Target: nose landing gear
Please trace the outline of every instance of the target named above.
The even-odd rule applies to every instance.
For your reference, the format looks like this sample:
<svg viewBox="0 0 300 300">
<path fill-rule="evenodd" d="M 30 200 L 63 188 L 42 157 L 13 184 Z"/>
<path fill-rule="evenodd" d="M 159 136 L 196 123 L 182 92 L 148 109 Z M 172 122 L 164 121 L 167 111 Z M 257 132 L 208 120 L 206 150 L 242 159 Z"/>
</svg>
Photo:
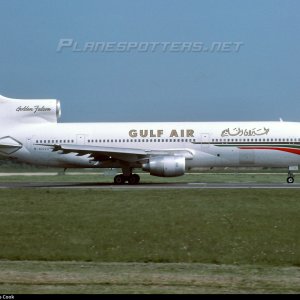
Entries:
<svg viewBox="0 0 300 300">
<path fill-rule="evenodd" d="M 288 173 L 287 183 L 291 184 L 294 183 L 294 175 L 290 170 Z"/>
<path fill-rule="evenodd" d="M 298 171 L 299 167 L 297 166 L 289 166 L 288 176 L 287 181 L 287 183 L 291 184 L 294 183 L 294 179 L 295 175 L 294 175 L 293 171 Z"/>
<path fill-rule="evenodd" d="M 291 184 L 294 183 L 294 177 L 290 176 L 287 178 L 287 183 Z"/>
</svg>

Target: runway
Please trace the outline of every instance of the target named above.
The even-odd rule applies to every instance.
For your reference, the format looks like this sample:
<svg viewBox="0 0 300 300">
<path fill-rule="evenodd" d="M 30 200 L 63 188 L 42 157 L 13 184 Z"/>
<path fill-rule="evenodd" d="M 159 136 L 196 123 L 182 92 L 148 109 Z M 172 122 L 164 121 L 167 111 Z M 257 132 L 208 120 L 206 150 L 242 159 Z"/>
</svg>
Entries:
<svg viewBox="0 0 300 300">
<path fill-rule="evenodd" d="M 24 182 L 7 182 L 3 183 L 0 183 L 0 189 L 21 189 L 25 188 L 34 189 L 93 189 L 130 190 L 165 189 L 300 189 L 300 184 L 274 183 L 191 183 L 147 183 L 143 183 L 136 185 L 130 185 L 126 184 L 122 185 L 115 185 L 111 183 L 101 183 L 89 182 L 85 183 L 73 182 Z"/>
</svg>

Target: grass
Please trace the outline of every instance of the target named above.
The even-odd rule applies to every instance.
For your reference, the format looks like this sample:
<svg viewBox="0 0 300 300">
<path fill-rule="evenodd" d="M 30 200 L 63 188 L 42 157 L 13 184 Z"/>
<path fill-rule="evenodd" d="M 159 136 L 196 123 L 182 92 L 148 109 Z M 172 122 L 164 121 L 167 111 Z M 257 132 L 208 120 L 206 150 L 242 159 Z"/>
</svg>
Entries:
<svg viewBox="0 0 300 300">
<path fill-rule="evenodd" d="M 211 190 L 82 190 L 28 189 L 8 190 L 0 190 L 0 290 L 4 292 L 89 292 L 205 292 L 299 292 L 300 242 L 299 234 L 300 226 L 299 212 L 300 208 L 299 194 L 297 190 Z"/>
<path fill-rule="evenodd" d="M 1 242 L 0 259 L 19 260 L 43 260 L 56 261 L 65 260 L 116 262 L 190 262 L 228 264 L 252 264 L 300 266 L 299 239 L 300 220 L 299 216 L 300 204 L 297 190 L 255 190 L 247 193 L 237 190 L 203 190 L 145 191 L 71 190 L 1 190 L 0 195 L 0 238 Z"/>
</svg>

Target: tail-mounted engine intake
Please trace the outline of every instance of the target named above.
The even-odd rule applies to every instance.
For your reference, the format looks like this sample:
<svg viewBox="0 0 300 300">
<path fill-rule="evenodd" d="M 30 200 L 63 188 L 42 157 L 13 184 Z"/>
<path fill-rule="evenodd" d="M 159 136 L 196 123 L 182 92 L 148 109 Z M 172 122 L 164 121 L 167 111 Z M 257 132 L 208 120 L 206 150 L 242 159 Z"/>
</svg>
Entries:
<svg viewBox="0 0 300 300">
<path fill-rule="evenodd" d="M 1 122 L 5 121 L 6 124 L 13 123 L 41 123 L 45 122 L 56 123 L 61 114 L 60 101 L 55 99 L 37 99 L 31 100 L 13 99 L 0 96 L 0 118 Z"/>
<path fill-rule="evenodd" d="M 150 172 L 150 175 L 162 177 L 173 177 L 180 176 L 184 175 L 185 171 L 185 157 L 179 156 L 155 156 L 157 157 L 152 157 L 150 158 L 148 163 L 147 163 L 142 166 L 144 171 Z"/>
</svg>

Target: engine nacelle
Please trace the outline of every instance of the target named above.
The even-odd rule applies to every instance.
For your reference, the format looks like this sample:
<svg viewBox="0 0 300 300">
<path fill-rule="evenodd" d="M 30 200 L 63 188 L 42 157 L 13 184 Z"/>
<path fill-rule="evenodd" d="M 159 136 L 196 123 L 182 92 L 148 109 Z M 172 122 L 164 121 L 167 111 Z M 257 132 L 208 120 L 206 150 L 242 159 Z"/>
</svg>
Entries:
<svg viewBox="0 0 300 300">
<path fill-rule="evenodd" d="M 143 165 L 142 169 L 145 171 L 150 172 L 150 175 L 162 177 L 173 177 L 180 176 L 184 175 L 185 171 L 185 157 L 179 156 L 155 156 L 157 157 L 152 157 L 149 159 L 149 163 Z"/>
<path fill-rule="evenodd" d="M 27 100 L 19 99 L 13 99 L 0 96 L 0 121 L 6 124 L 13 123 L 45 123 L 43 122 L 52 123 L 57 123 L 59 116 L 60 118 L 61 112 L 60 101 L 55 99 L 31 99 Z"/>
</svg>

